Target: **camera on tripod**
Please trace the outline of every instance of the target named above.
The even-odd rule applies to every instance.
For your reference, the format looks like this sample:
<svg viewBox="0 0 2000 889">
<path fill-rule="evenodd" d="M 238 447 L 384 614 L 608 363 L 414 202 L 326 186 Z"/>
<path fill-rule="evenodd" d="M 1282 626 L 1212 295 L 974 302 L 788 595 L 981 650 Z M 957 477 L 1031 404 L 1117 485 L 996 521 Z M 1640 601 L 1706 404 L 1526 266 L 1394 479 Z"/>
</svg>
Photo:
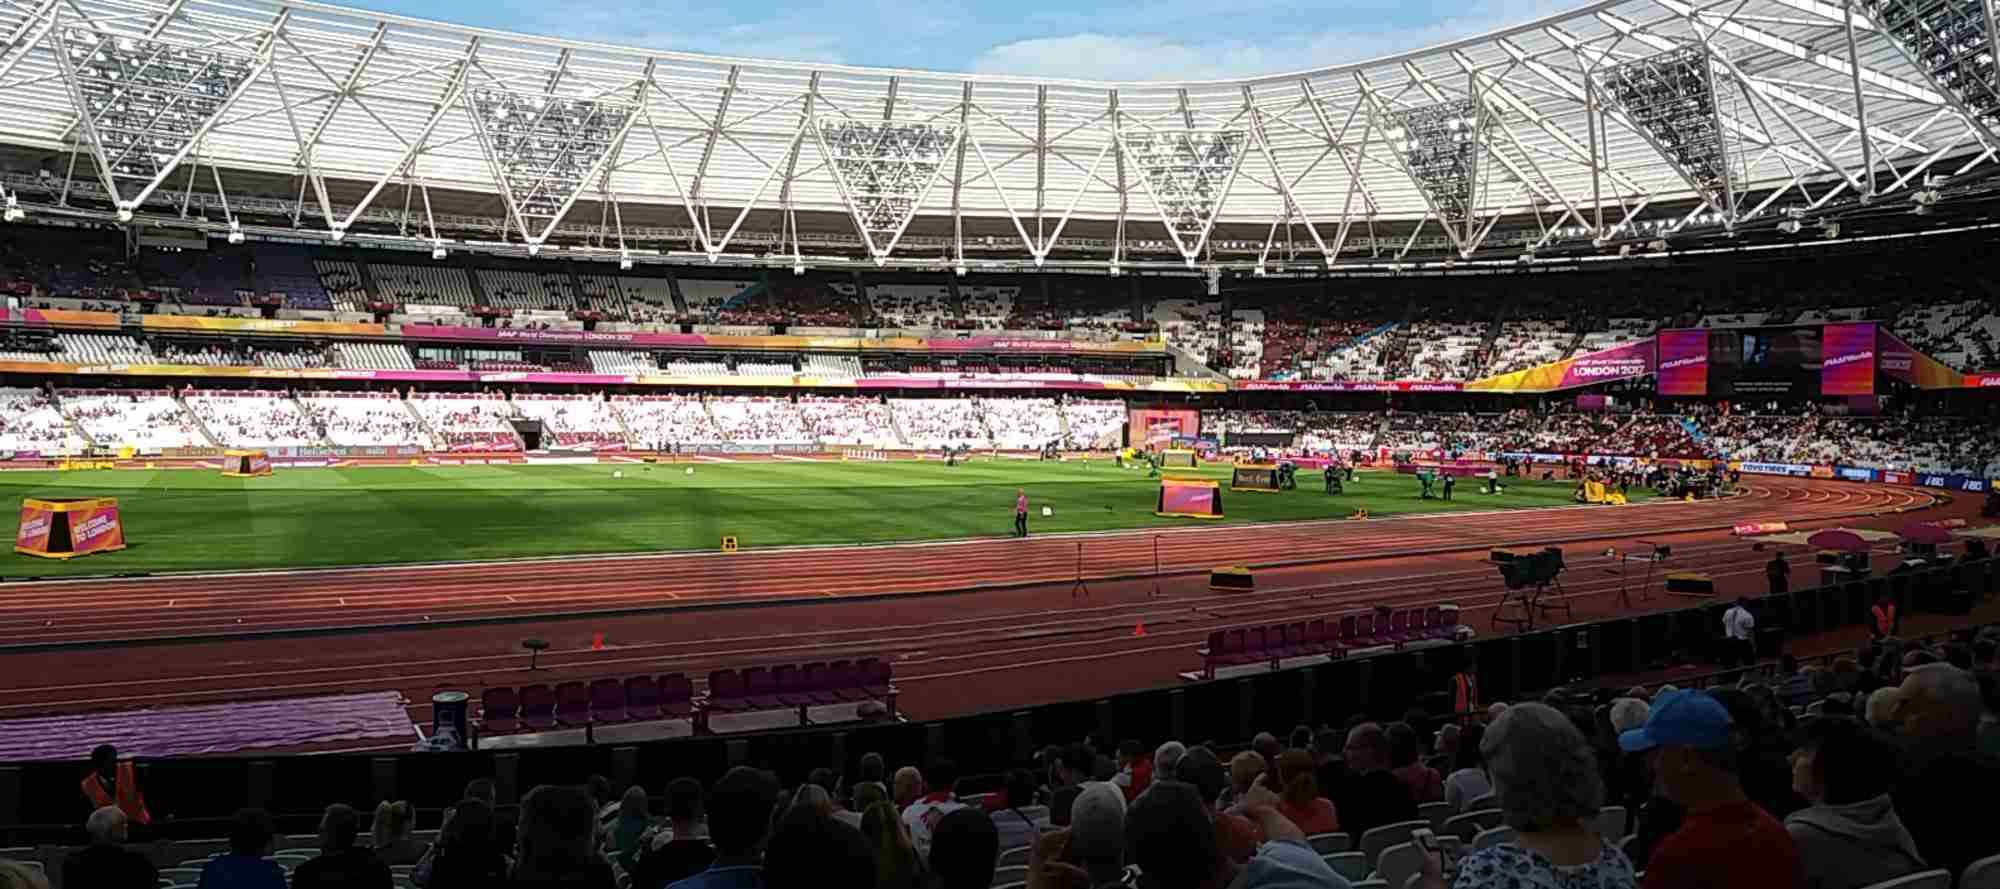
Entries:
<svg viewBox="0 0 2000 889">
<path fill-rule="evenodd" d="M 1544 587 L 1556 581 L 1565 568 L 1562 549 L 1555 547 L 1547 547 L 1540 551 L 1522 554 L 1503 550 L 1496 550 L 1491 553 L 1491 560 L 1495 562 L 1508 589 L 1521 589 L 1531 587 Z"/>
<path fill-rule="evenodd" d="M 1491 552 L 1490 559 L 1495 563 L 1510 594 L 1503 596 L 1491 619 L 1495 625 L 1509 624 L 1521 631 L 1533 630 L 1537 612 L 1561 611 L 1567 616 L 1571 610 L 1564 597 L 1559 595 L 1554 602 L 1543 602 L 1540 595 L 1552 585 L 1561 592 L 1559 577 L 1565 567 L 1562 550 L 1556 547 L 1547 547 L 1539 551 L 1524 554 L 1499 549 Z"/>
</svg>

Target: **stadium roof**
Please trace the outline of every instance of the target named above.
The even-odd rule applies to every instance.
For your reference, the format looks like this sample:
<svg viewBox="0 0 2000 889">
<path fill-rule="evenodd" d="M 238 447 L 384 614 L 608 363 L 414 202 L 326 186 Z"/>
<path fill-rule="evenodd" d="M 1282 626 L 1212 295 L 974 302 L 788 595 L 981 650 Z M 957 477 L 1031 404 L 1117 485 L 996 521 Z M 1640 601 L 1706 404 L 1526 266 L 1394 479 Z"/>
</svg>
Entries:
<svg viewBox="0 0 2000 889">
<path fill-rule="evenodd" d="M 436 237 L 486 226 L 492 240 L 517 245 L 674 248 L 691 255 L 808 257 L 835 232 L 849 259 L 934 265 L 980 255 L 1103 265 L 1261 264 L 1274 252 L 1323 263 L 1381 227 L 1463 258 L 1720 227 L 1883 200 L 1936 199 L 1926 177 L 1960 175 L 1991 162 L 2000 100 L 1990 43 L 1991 9 L 1978 0 L 1725 0 L 1611 0 L 1501 31 L 1395 56 L 1232 81 L 1114 83 L 868 68 L 644 50 L 497 32 L 315 4 L 235 0 L 0 0 L 0 141 L 16 171 L 4 184 L 40 210 L 174 216 L 196 207 L 210 223 L 296 217 L 294 234 Z"/>
</svg>

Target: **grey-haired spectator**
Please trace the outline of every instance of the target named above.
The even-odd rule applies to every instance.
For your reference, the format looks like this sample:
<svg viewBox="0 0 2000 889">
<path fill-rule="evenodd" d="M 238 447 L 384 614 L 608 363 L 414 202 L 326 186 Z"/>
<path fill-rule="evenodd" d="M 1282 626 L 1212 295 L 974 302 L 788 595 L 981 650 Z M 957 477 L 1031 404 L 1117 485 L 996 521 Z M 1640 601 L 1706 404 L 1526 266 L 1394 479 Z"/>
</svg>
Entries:
<svg viewBox="0 0 2000 889">
<path fill-rule="evenodd" d="M 1635 885 L 1632 867 L 1621 852 L 1604 842 L 1591 823 L 1602 803 L 1603 791 L 1595 751 L 1567 715 L 1541 704 L 1525 703 L 1512 707 L 1490 726 L 1481 740 L 1482 753 L 1500 805 L 1502 823 L 1516 831 L 1512 839 L 1471 853 L 1461 861 L 1455 887 L 1463 889 L 1508 889 L 1519 886 L 1583 886 L 1610 889 Z M 1437 859 L 1425 855 L 1426 882 L 1431 888 L 1444 886 Z"/>
</svg>

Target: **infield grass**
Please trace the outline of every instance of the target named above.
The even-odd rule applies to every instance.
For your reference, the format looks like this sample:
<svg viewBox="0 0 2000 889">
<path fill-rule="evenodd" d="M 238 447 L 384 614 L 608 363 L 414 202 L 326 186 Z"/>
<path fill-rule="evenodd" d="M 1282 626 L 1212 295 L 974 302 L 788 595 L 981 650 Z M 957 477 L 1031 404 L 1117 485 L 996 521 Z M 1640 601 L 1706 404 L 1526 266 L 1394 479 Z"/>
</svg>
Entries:
<svg viewBox="0 0 2000 889">
<path fill-rule="evenodd" d="M 1060 463 L 980 459 L 952 468 L 937 462 L 739 462 L 680 465 L 514 465 L 279 469 L 273 477 L 246 479 L 187 469 L 0 472 L 0 508 L 16 510 L 22 497 L 118 497 L 129 549 L 62 562 L 7 553 L 0 557 L 0 575 L 42 577 L 114 573 L 326 566 L 670 550 L 715 550 L 723 535 L 735 535 L 744 548 L 797 544 L 846 544 L 1011 534 L 1015 489 L 1028 490 L 1034 533 L 1218 524 L 1153 516 L 1158 484 L 1141 470 L 1119 469 L 1108 460 Z M 1364 506 L 1373 516 L 1567 505 L 1572 485 L 1514 479 L 1503 496 L 1481 496 L 1476 479 L 1460 482 L 1453 501 L 1421 500 L 1411 476 L 1363 472 L 1342 496 L 1325 496 L 1318 473 L 1300 472 L 1300 490 L 1274 494 L 1225 491 L 1226 523 L 1243 523 L 1343 517 Z M 1193 472 L 1226 481 L 1230 470 L 1220 464 Z"/>
</svg>

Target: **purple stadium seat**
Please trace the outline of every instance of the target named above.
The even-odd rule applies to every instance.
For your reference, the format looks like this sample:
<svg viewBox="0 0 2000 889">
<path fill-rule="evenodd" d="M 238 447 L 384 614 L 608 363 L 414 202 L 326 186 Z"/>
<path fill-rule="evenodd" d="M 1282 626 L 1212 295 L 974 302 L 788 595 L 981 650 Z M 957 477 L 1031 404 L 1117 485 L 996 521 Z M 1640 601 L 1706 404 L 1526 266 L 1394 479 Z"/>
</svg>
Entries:
<svg viewBox="0 0 2000 889">
<path fill-rule="evenodd" d="M 1399 645 L 1414 638 L 1409 623 L 1411 610 L 1397 610 L 1390 613 L 1389 618 L 1389 629 L 1387 635 L 1390 640 Z"/>
<path fill-rule="evenodd" d="M 1332 643 L 1329 638 L 1327 625 L 1325 619 L 1314 619 L 1307 624 L 1304 644 L 1310 653 L 1324 653 L 1332 649 Z"/>
<path fill-rule="evenodd" d="M 1375 616 L 1371 613 L 1355 615 L 1356 627 L 1353 639 L 1356 644 L 1363 647 L 1370 647 L 1384 644 L 1382 639 L 1375 632 Z"/>
<path fill-rule="evenodd" d="M 1293 657 L 1311 654 L 1316 652 L 1310 632 L 1310 623 L 1306 621 L 1298 621 L 1287 625 L 1286 632 L 1286 657 Z"/>
<path fill-rule="evenodd" d="M 1459 621 L 1459 608 L 1455 605 L 1440 607 L 1439 635 L 1443 638 L 1451 638 L 1455 636 Z"/>
<path fill-rule="evenodd" d="M 514 731 L 518 727 L 519 701 L 515 688 L 488 688 L 482 693 L 480 726 L 483 732 L 491 734 L 502 734 Z"/>
<path fill-rule="evenodd" d="M 745 698 L 750 709 L 770 709 L 780 706 L 776 686 L 769 668 L 760 666 L 745 668 L 742 672 Z"/>
<path fill-rule="evenodd" d="M 627 717 L 634 720 L 651 720 L 660 718 L 661 691 L 658 683 L 652 676 L 637 676 L 625 679 L 624 686 Z"/>
<path fill-rule="evenodd" d="M 717 712 L 736 712 L 752 709 L 746 698 L 746 687 L 742 675 L 734 670 L 718 670 L 710 674 L 704 709 Z M 663 711 L 668 709 L 671 699 L 663 686 Z"/>
<path fill-rule="evenodd" d="M 676 673 L 662 676 L 659 680 L 660 712 L 666 717 L 681 718 L 690 716 L 694 713 L 693 700 L 694 696 L 692 682 L 683 674 Z M 711 692 L 715 688 L 711 682 Z"/>
<path fill-rule="evenodd" d="M 803 674 L 796 665 L 783 665 L 772 669 L 773 683 L 779 702 L 789 707 L 804 707 L 813 703 L 808 688 L 804 685 Z"/>
<path fill-rule="evenodd" d="M 628 720 L 627 707 L 627 699 L 624 683 L 619 680 L 606 678 L 593 681 L 589 684 L 590 719 L 597 723 L 611 723 L 622 722 Z"/>
<path fill-rule="evenodd" d="M 1247 651 L 1248 644 L 1246 630 L 1239 628 L 1233 628 L 1225 631 L 1224 652 L 1218 662 L 1227 665 L 1238 665 L 1255 661 L 1255 655 Z"/>
<path fill-rule="evenodd" d="M 892 669 L 888 663 L 876 658 L 868 658 L 857 663 L 857 668 L 860 672 L 864 690 L 871 696 L 879 697 L 888 695 L 891 691 Z"/>
<path fill-rule="evenodd" d="M 1358 644 L 1358 616 L 1349 614 L 1337 618 L 1337 632 L 1335 640 L 1345 646 Z"/>
<path fill-rule="evenodd" d="M 534 684 L 521 688 L 520 693 L 520 720 L 522 725 L 533 730 L 542 730 L 555 727 L 556 695 L 547 684 Z"/>
<path fill-rule="evenodd" d="M 591 697 L 588 688 L 580 681 L 559 683 L 555 690 L 556 703 L 555 716 L 561 724 L 569 726 L 579 726 L 589 722 L 591 713 Z"/>
<path fill-rule="evenodd" d="M 1245 663 L 1254 663 L 1264 660 L 1269 657 L 1268 647 L 1265 628 L 1259 626 L 1247 628 L 1243 631 L 1244 642 L 1242 652 Z"/>
<path fill-rule="evenodd" d="M 829 705 L 839 703 L 840 699 L 830 684 L 831 675 L 826 663 L 816 662 L 804 665 L 801 669 L 802 692 L 807 695 L 814 705 Z"/>
<path fill-rule="evenodd" d="M 861 701 L 867 698 L 860 675 L 853 661 L 843 659 L 829 662 L 827 688 L 841 701 Z"/>
</svg>

